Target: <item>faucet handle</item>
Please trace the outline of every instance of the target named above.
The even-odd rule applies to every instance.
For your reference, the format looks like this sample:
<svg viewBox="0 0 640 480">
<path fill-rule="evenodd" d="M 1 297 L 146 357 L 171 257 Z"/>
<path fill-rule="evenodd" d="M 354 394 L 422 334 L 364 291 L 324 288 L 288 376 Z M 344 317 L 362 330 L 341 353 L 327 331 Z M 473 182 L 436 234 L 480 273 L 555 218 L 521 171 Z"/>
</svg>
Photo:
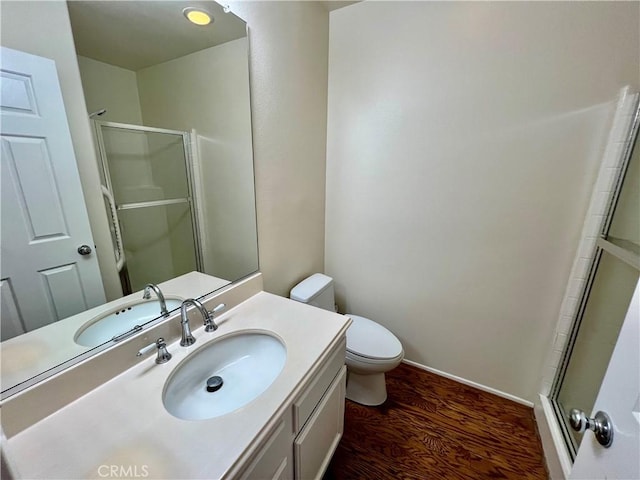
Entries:
<svg viewBox="0 0 640 480">
<path fill-rule="evenodd" d="M 214 307 L 214 309 L 208 312 L 211 316 L 212 316 L 218 313 L 226 308 L 226 304 L 222 303 Z"/>
<path fill-rule="evenodd" d="M 207 312 L 207 316 L 205 318 L 205 332 L 212 332 L 217 330 L 218 326 L 215 322 L 213 318 L 215 314 L 221 311 L 226 308 L 226 304 L 222 303 L 218 305 L 212 310 Z"/>
<path fill-rule="evenodd" d="M 151 351 L 155 348 L 157 349 L 157 356 L 155 360 L 156 364 L 160 364 L 168 362 L 173 356 L 167 351 L 166 344 L 163 338 L 161 337 L 153 343 L 141 349 L 137 352 L 136 356 L 140 356 L 145 355 Z"/>
</svg>

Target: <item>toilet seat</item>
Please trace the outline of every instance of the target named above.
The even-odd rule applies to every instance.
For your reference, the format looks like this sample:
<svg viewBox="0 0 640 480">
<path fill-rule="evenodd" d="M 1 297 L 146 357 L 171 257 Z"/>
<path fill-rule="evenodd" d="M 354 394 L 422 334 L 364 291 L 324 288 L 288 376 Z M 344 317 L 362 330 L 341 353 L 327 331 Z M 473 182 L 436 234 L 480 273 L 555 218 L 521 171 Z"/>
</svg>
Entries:
<svg viewBox="0 0 640 480">
<path fill-rule="evenodd" d="M 348 350 L 347 349 L 345 357 L 348 362 L 346 364 L 353 363 L 358 363 L 364 365 L 366 365 L 370 368 L 376 368 L 381 369 L 388 370 L 389 365 L 397 366 L 404 358 L 404 353 L 392 358 L 376 359 L 371 358 L 358 355 Z"/>
<path fill-rule="evenodd" d="M 350 314 L 346 314 L 351 318 L 353 322 L 347 330 L 347 355 L 351 355 L 353 359 L 368 363 L 382 363 L 392 361 L 404 355 L 402 345 L 395 335 L 383 326 L 367 318 Z"/>
</svg>

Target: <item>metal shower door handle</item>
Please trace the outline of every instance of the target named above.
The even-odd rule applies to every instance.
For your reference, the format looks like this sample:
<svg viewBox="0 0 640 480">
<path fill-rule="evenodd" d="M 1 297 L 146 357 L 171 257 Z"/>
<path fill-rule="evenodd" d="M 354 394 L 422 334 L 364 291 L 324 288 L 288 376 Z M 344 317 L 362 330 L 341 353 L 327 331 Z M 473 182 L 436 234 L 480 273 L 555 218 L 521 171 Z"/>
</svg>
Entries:
<svg viewBox="0 0 640 480">
<path fill-rule="evenodd" d="M 574 408 L 569 413 L 569 419 L 571 427 L 578 432 L 583 432 L 588 429 L 594 432 L 597 441 L 606 448 L 610 447 L 613 441 L 613 425 L 609 417 L 606 413 L 599 411 L 596 413 L 594 418 L 587 417 L 584 411 Z"/>
<path fill-rule="evenodd" d="M 87 255 L 91 254 L 92 250 L 88 245 L 81 245 L 77 250 L 80 255 Z"/>
</svg>

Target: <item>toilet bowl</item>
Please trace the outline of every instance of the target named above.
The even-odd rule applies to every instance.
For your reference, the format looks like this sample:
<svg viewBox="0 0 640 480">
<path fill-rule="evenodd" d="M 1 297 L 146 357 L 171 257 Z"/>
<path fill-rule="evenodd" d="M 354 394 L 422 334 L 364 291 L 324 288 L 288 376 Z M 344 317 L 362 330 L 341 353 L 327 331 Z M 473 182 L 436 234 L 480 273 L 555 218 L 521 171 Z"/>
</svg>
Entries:
<svg viewBox="0 0 640 480">
<path fill-rule="evenodd" d="M 345 314 L 352 319 L 352 324 L 347 330 L 347 341 L 345 362 L 348 371 L 346 397 L 351 400 L 364 405 L 371 406 L 380 405 L 386 400 L 387 396 L 385 373 L 398 366 L 404 357 L 404 352 L 400 341 L 387 329 L 381 325 L 367 318 L 351 314 Z M 302 281 L 291 290 L 290 295 L 291 299 L 335 312 L 333 278 L 317 273 Z"/>
</svg>

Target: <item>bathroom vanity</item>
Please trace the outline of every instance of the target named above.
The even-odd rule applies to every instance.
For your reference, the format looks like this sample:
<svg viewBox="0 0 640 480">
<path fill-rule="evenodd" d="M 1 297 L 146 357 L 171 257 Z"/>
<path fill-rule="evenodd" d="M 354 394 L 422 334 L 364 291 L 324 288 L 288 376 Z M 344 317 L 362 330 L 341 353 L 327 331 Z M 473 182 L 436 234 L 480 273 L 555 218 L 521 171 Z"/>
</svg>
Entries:
<svg viewBox="0 0 640 480">
<path fill-rule="evenodd" d="M 243 479 L 304 479 L 321 478 L 342 435 L 343 429 L 346 370 L 344 365 L 345 343 L 341 342 L 326 359 L 321 369 L 304 387 L 301 393 L 297 395 L 291 407 L 287 408 L 272 428 L 240 476 Z"/>
<path fill-rule="evenodd" d="M 222 302 L 227 304 L 227 311 L 216 318 L 219 328 L 213 333 L 205 332 L 200 319 L 191 311 L 190 318 L 196 343 L 188 348 L 179 346 L 179 318 L 174 315 L 157 326 L 89 360 L 6 400 L 1 406 L 4 435 L 3 450 L 17 478 L 208 478 L 257 478 L 308 479 L 322 476 L 342 434 L 346 373 L 344 364 L 347 329 L 350 323 L 349 318 L 262 292 L 261 275 L 257 275 L 208 297 L 204 303 L 209 309 Z M 237 409 L 212 418 L 185 420 L 172 415 L 163 402 L 167 383 L 197 350 L 216 347 L 216 342 L 247 334 L 262 334 L 278 340 L 284 346 L 286 357 L 281 371 L 265 391 Z M 156 353 L 136 358 L 136 352 L 162 335 L 173 358 L 163 364 L 155 364 Z M 94 375 L 100 384 L 87 392 L 76 391 L 74 379 Z M 31 407 L 43 403 L 50 404 L 50 413 L 35 415 Z"/>
</svg>

